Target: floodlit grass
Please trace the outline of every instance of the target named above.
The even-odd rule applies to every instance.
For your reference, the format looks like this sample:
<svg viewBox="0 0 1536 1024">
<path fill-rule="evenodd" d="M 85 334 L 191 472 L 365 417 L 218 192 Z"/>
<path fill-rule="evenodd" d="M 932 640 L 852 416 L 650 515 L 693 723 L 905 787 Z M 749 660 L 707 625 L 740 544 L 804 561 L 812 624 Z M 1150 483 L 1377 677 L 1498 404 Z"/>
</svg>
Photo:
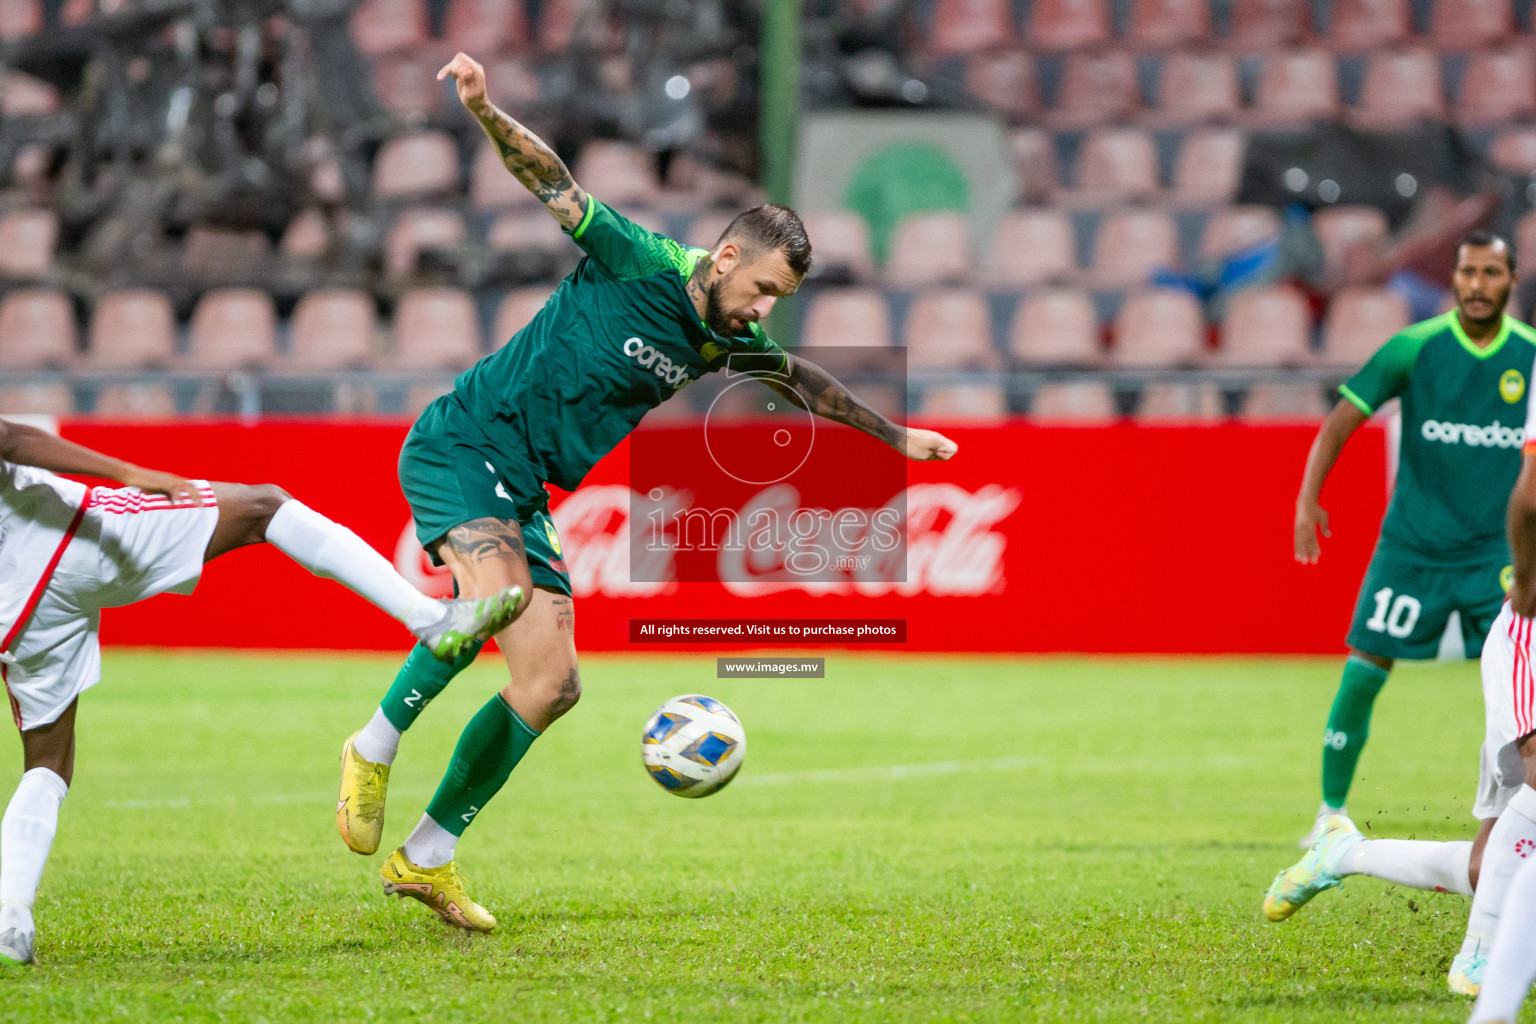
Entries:
<svg viewBox="0 0 1536 1024">
<path fill-rule="evenodd" d="M 463 723 L 499 684 L 498 661 L 486 657 L 433 704 L 406 740 L 393 772 L 384 851 L 368 859 L 347 852 L 333 825 L 338 750 L 393 677 L 392 658 L 109 653 L 103 684 L 82 699 L 77 774 L 37 906 L 39 967 L 0 975 L 0 1020 L 274 1021 L 905 1021 L 960 1020 L 1463 1021 L 1470 1004 L 1445 992 L 1444 972 L 1465 924 L 1466 901 L 1354 879 L 1280 926 L 1261 922 L 1258 903 L 1315 810 L 1320 736 L 1341 663 L 1322 660 L 830 657 L 825 681 L 716 680 L 710 658 L 585 658 L 583 703 L 541 740 L 459 846 L 471 893 L 500 917 L 495 936 L 450 932 L 417 904 L 384 899 L 375 872 L 420 815 Z M 1482 710 L 1475 664 L 1398 671 L 1383 694 L 1351 808 L 1369 835 L 1469 838 Z M 748 728 L 749 754 L 740 778 L 718 796 L 694 802 L 665 794 L 640 769 L 639 727 L 663 698 L 705 691 L 730 703 Z M 11 738 L 6 785 L 19 776 L 19 742 Z"/>
</svg>

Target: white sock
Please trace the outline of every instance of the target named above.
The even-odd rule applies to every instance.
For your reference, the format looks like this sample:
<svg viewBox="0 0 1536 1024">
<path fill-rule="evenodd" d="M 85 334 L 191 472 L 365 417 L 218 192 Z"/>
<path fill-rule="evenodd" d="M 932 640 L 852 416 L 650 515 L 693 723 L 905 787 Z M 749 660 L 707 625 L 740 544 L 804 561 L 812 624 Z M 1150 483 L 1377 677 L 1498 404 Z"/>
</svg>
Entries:
<svg viewBox="0 0 1536 1024">
<path fill-rule="evenodd" d="M 1494 1021 L 1514 1022 L 1519 1009 L 1536 975 L 1536 858 L 1528 858 L 1517 871 L 1509 886 L 1502 910 L 1498 930 L 1469 1024 L 1487 1024 Z"/>
<path fill-rule="evenodd" d="M 267 541 L 316 575 L 337 580 L 414 631 L 433 625 L 446 613 L 442 604 L 424 595 L 397 573 L 389 562 L 351 530 L 315 512 L 297 500 L 289 500 L 281 505 L 268 524 L 265 536 Z"/>
<path fill-rule="evenodd" d="M 385 765 L 391 765 L 397 753 L 402 734 L 383 713 L 382 708 L 378 708 L 369 722 L 353 739 L 353 748 L 364 760 Z"/>
<path fill-rule="evenodd" d="M 31 910 L 56 831 L 59 809 L 68 787 L 61 777 L 48 768 L 34 768 L 24 774 L 0 821 L 0 932 L 12 927 L 28 931 L 33 929 Z"/>
<path fill-rule="evenodd" d="M 1342 852 L 1337 869 L 1339 875 L 1365 875 L 1423 890 L 1458 893 L 1465 896 L 1473 896 L 1469 873 L 1472 843 L 1468 841 L 1441 842 L 1385 839 L 1381 840 L 1361 840 Z"/>
<path fill-rule="evenodd" d="M 1505 897 L 1515 873 L 1526 861 L 1525 854 L 1536 851 L 1536 789 L 1522 785 L 1494 825 L 1483 854 L 1477 889 L 1473 899 L 1462 953 L 1475 953 L 1480 947 L 1485 955 L 1497 932 Z"/>
<path fill-rule="evenodd" d="M 417 867 L 428 868 L 440 867 L 452 861 L 458 837 L 447 831 L 428 815 L 424 814 L 418 824 L 402 846 L 406 856 Z"/>
</svg>

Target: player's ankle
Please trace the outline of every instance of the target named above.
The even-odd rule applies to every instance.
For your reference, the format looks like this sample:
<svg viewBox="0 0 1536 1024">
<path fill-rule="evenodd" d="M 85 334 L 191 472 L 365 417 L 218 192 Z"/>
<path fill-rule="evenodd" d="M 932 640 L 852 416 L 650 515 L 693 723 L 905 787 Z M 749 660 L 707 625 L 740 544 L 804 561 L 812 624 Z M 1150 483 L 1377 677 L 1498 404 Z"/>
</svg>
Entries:
<svg viewBox="0 0 1536 1024">
<path fill-rule="evenodd" d="M 368 723 L 353 740 L 353 750 L 367 762 L 391 765 L 397 753 L 402 734 L 384 714 L 381 708 L 376 708 L 373 716 Z"/>
</svg>

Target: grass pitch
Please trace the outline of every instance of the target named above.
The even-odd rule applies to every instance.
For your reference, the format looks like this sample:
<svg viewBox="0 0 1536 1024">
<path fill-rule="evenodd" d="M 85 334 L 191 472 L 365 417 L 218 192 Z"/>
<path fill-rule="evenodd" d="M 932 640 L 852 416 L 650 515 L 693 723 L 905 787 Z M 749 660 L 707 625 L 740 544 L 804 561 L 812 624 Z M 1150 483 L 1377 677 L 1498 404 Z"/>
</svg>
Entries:
<svg viewBox="0 0 1536 1024">
<path fill-rule="evenodd" d="M 82 699 L 77 772 L 37 906 L 40 966 L 0 975 L 0 1020 L 287 1021 L 932 1021 L 1464 1021 L 1471 1004 L 1446 993 L 1443 973 L 1460 940 L 1468 902 L 1355 878 L 1281 926 L 1261 922 L 1258 903 L 1273 874 L 1293 860 L 1316 803 L 1320 732 L 1339 675 L 1339 660 L 965 659 L 831 655 L 825 681 L 716 680 L 711 658 L 585 658 L 583 702 L 542 739 L 459 845 L 470 889 L 501 921 L 493 937 L 450 932 L 416 903 L 384 899 L 375 872 L 424 809 L 462 724 L 500 683 L 499 661 L 486 657 L 436 701 L 407 738 L 394 768 L 383 852 L 368 859 L 347 852 L 333 826 L 338 750 L 392 678 L 396 659 L 109 653 L 103 684 Z M 1468 839 L 1482 712 L 1476 665 L 1398 670 L 1382 695 L 1351 808 L 1368 835 Z M 722 794 L 697 802 L 666 795 L 640 769 L 639 727 L 666 696 L 706 691 L 728 702 L 748 727 L 744 773 Z M 5 789 L 19 776 L 19 741 L 11 737 Z"/>
</svg>

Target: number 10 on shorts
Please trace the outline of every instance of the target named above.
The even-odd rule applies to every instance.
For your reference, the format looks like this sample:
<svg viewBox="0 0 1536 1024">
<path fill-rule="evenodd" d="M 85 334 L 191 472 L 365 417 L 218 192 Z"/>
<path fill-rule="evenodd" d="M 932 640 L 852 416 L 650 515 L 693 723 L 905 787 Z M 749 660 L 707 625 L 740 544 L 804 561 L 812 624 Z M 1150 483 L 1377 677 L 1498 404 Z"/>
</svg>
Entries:
<svg viewBox="0 0 1536 1024">
<path fill-rule="evenodd" d="M 1373 632 L 1384 632 L 1395 638 L 1405 638 L 1410 635 L 1420 616 L 1421 605 L 1418 599 L 1400 592 L 1393 600 L 1394 591 L 1390 588 L 1382 588 L 1373 595 L 1375 606 L 1375 613 L 1364 625 Z"/>
</svg>

